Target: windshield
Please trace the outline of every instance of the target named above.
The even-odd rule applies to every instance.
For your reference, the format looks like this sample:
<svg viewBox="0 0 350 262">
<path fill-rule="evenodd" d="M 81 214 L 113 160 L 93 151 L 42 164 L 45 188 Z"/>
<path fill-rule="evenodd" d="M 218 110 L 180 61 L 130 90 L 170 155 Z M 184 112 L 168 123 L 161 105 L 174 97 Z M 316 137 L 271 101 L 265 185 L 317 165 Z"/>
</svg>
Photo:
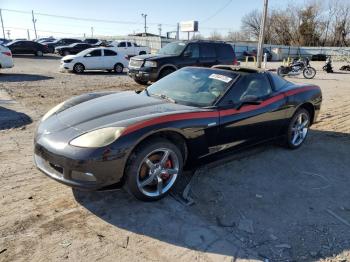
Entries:
<svg viewBox="0 0 350 262">
<path fill-rule="evenodd" d="M 95 50 L 93 48 L 90 48 L 86 49 L 78 53 L 77 55 L 82 56 L 84 56 L 89 53 L 93 50 Z"/>
<path fill-rule="evenodd" d="M 196 68 L 188 67 L 179 70 L 159 80 L 147 88 L 143 93 L 147 94 L 151 96 L 158 97 L 177 103 L 192 106 L 203 107 L 212 106 L 224 93 L 238 75 L 237 73 L 231 72 L 226 72 L 222 70 L 216 70 L 204 68 Z"/>
<path fill-rule="evenodd" d="M 172 42 L 174 43 L 169 43 L 159 50 L 159 54 L 168 55 L 180 55 L 185 48 L 186 46 L 186 44 L 182 42 Z"/>
</svg>

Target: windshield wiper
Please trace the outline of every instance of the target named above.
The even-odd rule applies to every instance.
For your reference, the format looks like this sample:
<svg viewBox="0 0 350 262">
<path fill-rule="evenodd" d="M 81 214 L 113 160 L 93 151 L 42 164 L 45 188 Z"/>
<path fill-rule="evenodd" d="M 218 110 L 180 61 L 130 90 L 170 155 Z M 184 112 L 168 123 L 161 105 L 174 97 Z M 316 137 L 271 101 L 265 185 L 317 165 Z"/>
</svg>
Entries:
<svg viewBox="0 0 350 262">
<path fill-rule="evenodd" d="M 177 102 L 173 99 L 169 97 L 164 94 L 153 94 L 150 96 L 155 96 L 165 100 L 167 100 L 173 103 L 175 103 Z"/>
</svg>

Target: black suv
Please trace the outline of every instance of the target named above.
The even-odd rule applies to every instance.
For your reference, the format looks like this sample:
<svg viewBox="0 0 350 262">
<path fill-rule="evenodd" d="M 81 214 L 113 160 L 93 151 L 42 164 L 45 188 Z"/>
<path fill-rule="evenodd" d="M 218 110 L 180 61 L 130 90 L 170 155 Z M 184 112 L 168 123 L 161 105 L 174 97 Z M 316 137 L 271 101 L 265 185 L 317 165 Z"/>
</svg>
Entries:
<svg viewBox="0 0 350 262">
<path fill-rule="evenodd" d="M 163 77 L 175 71 L 180 68 L 187 66 L 193 66 L 210 67 L 219 64 L 237 64 L 237 60 L 232 45 L 224 42 L 208 41 L 195 40 L 197 41 L 179 42 L 173 42 L 166 45 L 155 55 L 149 54 L 136 56 L 130 59 L 129 66 L 129 76 L 135 80 L 138 84 L 147 84 L 149 81 L 154 82 Z"/>
</svg>

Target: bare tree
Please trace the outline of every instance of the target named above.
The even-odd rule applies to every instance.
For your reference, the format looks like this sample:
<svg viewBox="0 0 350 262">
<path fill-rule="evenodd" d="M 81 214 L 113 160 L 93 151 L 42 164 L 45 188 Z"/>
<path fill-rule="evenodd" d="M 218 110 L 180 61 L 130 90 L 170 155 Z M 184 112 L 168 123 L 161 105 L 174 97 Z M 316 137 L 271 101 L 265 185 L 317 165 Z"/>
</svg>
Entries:
<svg viewBox="0 0 350 262">
<path fill-rule="evenodd" d="M 222 40 L 223 38 L 221 34 L 216 30 L 212 31 L 214 32 L 211 32 L 210 36 L 207 38 L 210 40 Z"/>
</svg>

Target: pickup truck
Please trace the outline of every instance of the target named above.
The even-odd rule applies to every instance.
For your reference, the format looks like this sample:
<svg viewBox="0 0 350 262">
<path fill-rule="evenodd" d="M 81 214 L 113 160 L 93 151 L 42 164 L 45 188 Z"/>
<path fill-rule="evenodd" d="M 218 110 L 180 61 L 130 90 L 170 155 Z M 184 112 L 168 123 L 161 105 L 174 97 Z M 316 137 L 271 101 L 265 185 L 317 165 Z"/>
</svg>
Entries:
<svg viewBox="0 0 350 262">
<path fill-rule="evenodd" d="M 109 46 L 113 46 L 116 50 L 117 52 L 120 51 L 124 52 L 128 57 L 132 57 L 132 56 L 148 54 L 150 53 L 150 49 L 149 47 L 141 46 L 133 42 L 125 40 L 120 40 L 122 41 L 112 41 Z"/>
</svg>

